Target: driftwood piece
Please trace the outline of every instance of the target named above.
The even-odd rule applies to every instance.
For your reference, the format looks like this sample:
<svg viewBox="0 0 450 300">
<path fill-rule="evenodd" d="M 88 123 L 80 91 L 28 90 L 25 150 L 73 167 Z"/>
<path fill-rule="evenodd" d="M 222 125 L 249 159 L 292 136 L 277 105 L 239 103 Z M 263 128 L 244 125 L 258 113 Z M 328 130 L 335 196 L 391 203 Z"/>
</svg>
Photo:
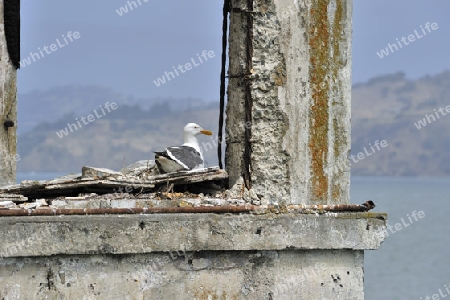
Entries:
<svg viewBox="0 0 450 300">
<path fill-rule="evenodd" d="M 23 196 L 24 195 L 16 194 L 9 194 L 1 192 L 0 193 L 0 202 L 6 201 L 19 202 L 24 202 L 28 201 L 28 198 Z"/>
<path fill-rule="evenodd" d="M 82 178 L 120 178 L 124 176 L 121 172 L 117 172 L 109 169 L 103 168 L 96 168 L 87 166 L 83 166 L 82 169 Z"/>
<path fill-rule="evenodd" d="M 15 203 L 13 201 L 9 201 L 10 200 L 6 201 L 0 201 L 0 209 L 5 209 L 15 207 Z"/>
<path fill-rule="evenodd" d="M 228 178 L 227 172 L 216 167 L 192 171 L 163 174 L 154 176 L 148 176 L 144 179 L 125 175 L 121 176 L 116 172 L 109 177 L 106 169 L 98 169 L 98 172 L 89 166 L 90 170 L 84 168 L 85 174 L 95 174 L 95 177 L 84 177 L 77 175 L 68 176 L 46 181 L 24 181 L 20 184 L 1 187 L 0 194 L 17 194 L 25 196 L 32 199 L 39 198 L 63 196 L 77 196 L 81 193 L 93 193 L 102 194 L 113 193 L 150 192 L 159 191 L 161 187 L 173 185 L 185 185 L 198 184 L 206 182 L 217 182 L 222 180 Z M 22 198 L 19 197 L 17 201 L 23 202 Z M 15 201 L 14 199 L 6 199 L 8 200 Z"/>
<path fill-rule="evenodd" d="M 128 166 L 122 169 L 121 172 L 127 176 L 139 176 L 137 177 L 148 175 L 157 175 L 160 173 L 159 172 L 156 165 L 154 160 L 141 160 Z"/>
</svg>

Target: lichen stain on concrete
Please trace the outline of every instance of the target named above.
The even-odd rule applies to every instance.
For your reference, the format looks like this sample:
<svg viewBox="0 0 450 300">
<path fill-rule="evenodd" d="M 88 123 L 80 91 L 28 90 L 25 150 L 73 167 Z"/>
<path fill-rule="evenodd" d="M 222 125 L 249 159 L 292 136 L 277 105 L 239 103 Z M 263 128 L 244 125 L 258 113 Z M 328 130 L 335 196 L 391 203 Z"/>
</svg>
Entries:
<svg viewBox="0 0 450 300">
<path fill-rule="evenodd" d="M 312 103 L 310 111 L 309 124 L 310 129 L 309 146 L 311 154 L 311 201 L 325 204 L 327 202 L 328 186 L 328 178 L 323 167 L 327 164 L 328 142 L 328 122 L 329 116 L 328 91 L 330 84 L 327 76 L 330 66 L 330 52 L 329 39 L 328 16 L 328 1 L 318 0 L 313 0 L 310 9 L 309 37 L 310 57 L 310 80 Z"/>
<path fill-rule="evenodd" d="M 340 133 L 346 129 L 340 128 L 339 123 L 335 117 L 333 121 L 334 141 L 334 157 L 337 159 L 341 154 L 342 156 L 341 150 L 343 146 L 341 144 L 342 137 Z M 341 184 L 337 181 L 333 180 L 331 183 L 331 194 L 333 203 L 340 200 L 340 199 L 342 195 L 342 189 Z M 339 168 L 337 172 L 341 173 L 345 171 L 343 168 Z"/>
<path fill-rule="evenodd" d="M 334 200 L 340 198 L 341 192 L 342 191 L 341 187 L 339 183 L 333 183 L 332 188 L 332 199 Z"/>
<path fill-rule="evenodd" d="M 333 52 L 332 79 L 334 83 L 333 89 L 336 94 L 340 95 L 343 93 L 339 93 L 343 87 L 343 82 L 339 78 L 339 70 L 345 68 L 345 61 L 341 52 L 340 45 L 341 42 L 345 41 L 344 29 L 342 25 L 345 21 L 344 7 L 345 5 L 344 0 L 336 0 L 336 8 L 333 25 L 332 23 L 333 30 L 332 41 Z M 347 142 L 345 138 L 346 124 L 342 122 L 338 122 L 336 116 L 333 120 L 333 127 L 334 139 L 333 156 L 337 159 L 343 155 L 342 150 L 345 149 L 345 145 Z M 331 186 L 332 202 L 342 200 L 342 189 L 338 180 L 332 180 Z M 340 168 L 337 172 L 342 173 L 340 174 L 333 174 L 340 176 L 345 171 Z M 342 100 L 341 96 L 338 100 Z"/>
<path fill-rule="evenodd" d="M 273 78 L 275 85 L 280 86 L 284 85 L 286 82 L 286 72 L 285 63 L 283 62 L 282 64 L 278 65 L 275 69 L 275 73 L 273 74 Z"/>
<path fill-rule="evenodd" d="M 377 219 L 385 221 L 387 221 L 388 218 L 387 213 L 373 212 L 359 212 L 357 213 L 339 213 L 334 215 L 335 218 L 340 219 Z"/>
</svg>

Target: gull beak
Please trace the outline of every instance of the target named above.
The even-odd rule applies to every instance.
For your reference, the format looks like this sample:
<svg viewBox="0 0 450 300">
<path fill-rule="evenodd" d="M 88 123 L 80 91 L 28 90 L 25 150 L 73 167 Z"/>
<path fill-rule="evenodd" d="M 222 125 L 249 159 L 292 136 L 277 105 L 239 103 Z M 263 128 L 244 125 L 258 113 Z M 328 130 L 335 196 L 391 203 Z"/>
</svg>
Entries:
<svg viewBox="0 0 450 300">
<path fill-rule="evenodd" d="M 212 132 L 208 130 L 201 130 L 200 133 L 210 136 L 212 135 Z"/>
</svg>

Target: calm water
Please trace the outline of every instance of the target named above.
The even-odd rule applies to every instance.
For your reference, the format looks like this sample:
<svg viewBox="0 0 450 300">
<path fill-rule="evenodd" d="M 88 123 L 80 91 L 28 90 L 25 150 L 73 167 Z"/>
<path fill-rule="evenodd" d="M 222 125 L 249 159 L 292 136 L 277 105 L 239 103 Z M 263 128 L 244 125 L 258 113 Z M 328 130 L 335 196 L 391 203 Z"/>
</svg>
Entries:
<svg viewBox="0 0 450 300">
<path fill-rule="evenodd" d="M 69 173 L 59 172 L 17 172 L 17 183 L 19 183 L 24 180 L 46 180 L 53 179 L 67 174 Z"/>
<path fill-rule="evenodd" d="M 352 178 L 351 193 L 351 203 L 361 203 L 368 199 L 372 199 L 378 205 L 373 211 L 388 212 L 389 224 L 402 223 L 401 218 L 409 225 L 394 233 L 389 232 L 389 236 L 377 251 L 365 251 L 365 299 L 424 299 L 428 295 L 439 294 L 439 288 L 446 296 L 445 285 L 450 288 L 450 192 L 450 179 L 409 178 L 366 177 L 362 178 Z M 425 217 L 416 221 L 410 222 L 408 217 L 414 211 L 424 211 Z"/>
<path fill-rule="evenodd" d="M 424 299 L 428 295 L 439 294 L 439 288 L 445 294 L 445 285 L 450 288 L 450 178 L 441 179 L 419 178 L 358 177 L 353 177 L 351 185 L 351 202 L 358 204 L 370 199 L 378 206 L 372 211 L 387 212 L 389 217 L 389 224 L 402 223 L 402 217 L 407 226 L 402 225 L 402 229 L 393 233 L 389 232 L 389 236 L 378 250 L 365 251 L 365 299 L 371 300 L 388 299 Z M 51 179 L 65 174 L 63 173 L 17 173 L 18 181 L 27 179 L 34 180 Z M 412 223 L 408 218 L 415 211 L 423 211 L 426 216 L 415 221 L 411 216 Z"/>
</svg>

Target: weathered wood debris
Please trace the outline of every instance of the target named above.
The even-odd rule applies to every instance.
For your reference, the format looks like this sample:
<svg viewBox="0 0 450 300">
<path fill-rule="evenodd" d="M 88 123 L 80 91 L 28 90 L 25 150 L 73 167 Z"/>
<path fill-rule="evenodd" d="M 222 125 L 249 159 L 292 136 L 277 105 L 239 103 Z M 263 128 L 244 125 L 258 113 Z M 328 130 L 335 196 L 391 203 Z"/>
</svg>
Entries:
<svg viewBox="0 0 450 300">
<path fill-rule="evenodd" d="M 171 200 L 185 198 L 204 198 L 206 194 L 211 197 L 222 196 L 224 180 L 229 177 L 225 171 L 215 167 L 191 171 L 163 174 L 159 174 L 153 160 L 143 160 L 128 166 L 119 172 L 108 169 L 83 166 L 81 174 L 70 174 L 52 180 L 38 181 L 26 180 L 18 184 L 0 187 L 0 208 L 12 208 L 17 203 L 21 203 L 19 207 L 29 209 L 33 208 L 44 207 L 51 203 L 51 206 L 58 208 L 63 207 L 109 207 L 111 200 L 125 200 L 133 198 L 141 205 L 156 205 L 155 200 Z M 175 203 L 165 202 L 164 204 L 179 205 L 179 201 Z M 124 206 L 132 203 L 124 202 Z"/>
<path fill-rule="evenodd" d="M 225 171 L 215 167 L 191 171 L 163 174 L 159 174 L 153 160 L 144 160 L 124 168 L 120 173 L 109 169 L 84 166 L 81 174 L 71 174 L 51 180 L 39 181 L 26 180 L 18 184 L 0 187 L 0 200 L 23 201 L 24 197 L 35 199 L 37 198 L 48 197 L 52 198 L 60 196 L 76 196 L 83 194 L 95 193 L 99 195 L 106 194 L 143 193 L 147 193 L 178 190 L 189 191 L 189 185 L 190 185 L 201 192 L 201 188 L 211 193 L 223 190 L 221 186 L 223 180 L 227 179 L 228 175 Z"/>
<path fill-rule="evenodd" d="M 255 213 L 272 212 L 280 213 L 294 210 L 306 213 L 321 213 L 329 211 L 368 211 L 375 206 L 371 200 L 361 205 L 290 205 L 285 207 L 276 205 L 262 205 L 259 201 L 245 198 L 242 193 L 225 189 L 228 174 L 223 170 L 215 167 L 191 171 L 163 174 L 159 174 L 154 162 L 150 160 L 140 161 L 125 168 L 119 172 L 107 169 L 83 166 L 81 174 L 70 174 L 56 179 L 41 181 L 34 181 L 26 180 L 18 184 L 0 187 L 0 216 L 52 215 L 69 214 L 97 214 L 162 213 L 182 213 L 195 212 L 236 213 L 251 212 Z"/>
</svg>

